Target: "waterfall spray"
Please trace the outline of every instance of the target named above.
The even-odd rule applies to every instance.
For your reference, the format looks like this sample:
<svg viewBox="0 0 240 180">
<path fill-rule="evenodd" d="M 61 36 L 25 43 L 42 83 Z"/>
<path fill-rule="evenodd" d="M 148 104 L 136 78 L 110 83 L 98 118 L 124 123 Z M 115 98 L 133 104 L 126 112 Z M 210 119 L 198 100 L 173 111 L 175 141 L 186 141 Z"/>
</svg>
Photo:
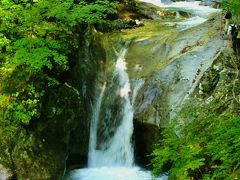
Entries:
<svg viewBox="0 0 240 180">
<path fill-rule="evenodd" d="M 90 136 L 89 155 L 89 162 L 88 166 L 91 167 L 132 167 L 134 160 L 132 143 L 133 125 L 133 110 L 132 105 L 129 98 L 130 86 L 129 78 L 126 69 L 125 56 L 128 48 L 123 48 L 119 54 L 116 64 L 114 74 L 115 79 L 117 79 L 118 89 L 116 89 L 116 92 L 112 92 L 121 99 L 121 103 L 119 111 L 124 112 L 119 115 L 120 121 L 120 125 L 116 129 L 113 136 L 107 138 L 111 139 L 110 140 L 102 142 L 101 147 L 105 148 L 97 148 L 97 134 L 99 123 L 98 124 L 101 111 L 101 104 L 106 86 L 105 83 L 103 87 L 99 97 L 96 103 L 94 111 L 91 122 Z M 107 123 L 107 128 L 103 129 L 108 132 L 110 128 Z M 109 132 L 105 134 L 110 134 Z M 105 124 L 108 122 L 104 122 Z"/>
<path fill-rule="evenodd" d="M 99 119 L 99 116 L 101 108 L 102 101 L 106 87 L 106 82 L 104 82 L 103 86 L 102 86 L 100 94 L 97 100 L 95 105 L 94 106 L 91 122 L 90 129 L 89 149 L 88 158 L 88 164 L 89 166 L 93 166 L 95 163 L 96 159 L 95 155 L 97 154 L 95 152 L 97 140 L 97 127 Z"/>
</svg>

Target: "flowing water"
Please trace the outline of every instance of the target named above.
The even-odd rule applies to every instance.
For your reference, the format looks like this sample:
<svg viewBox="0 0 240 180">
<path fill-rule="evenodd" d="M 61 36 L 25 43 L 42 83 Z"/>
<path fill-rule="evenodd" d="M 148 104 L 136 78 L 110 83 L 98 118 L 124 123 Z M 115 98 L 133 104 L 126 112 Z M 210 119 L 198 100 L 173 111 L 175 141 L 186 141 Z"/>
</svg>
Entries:
<svg viewBox="0 0 240 180">
<path fill-rule="evenodd" d="M 88 164 L 90 167 L 95 165 L 96 163 L 96 150 L 95 150 L 97 142 L 97 126 L 99 118 L 100 111 L 101 107 L 101 103 L 103 98 L 106 87 L 106 82 L 102 85 L 101 92 L 98 99 L 97 100 L 93 110 L 92 120 L 90 128 L 90 134 L 89 145 Z"/>
<path fill-rule="evenodd" d="M 120 116 L 120 124 L 117 128 L 113 136 L 106 142 L 101 142 L 100 146 L 105 148 L 98 148 L 96 140 L 97 132 L 98 128 L 99 112 L 96 112 L 96 110 L 100 111 L 100 107 L 102 99 L 103 94 L 105 87 L 101 89 L 103 89 L 97 102 L 97 108 L 93 114 L 92 123 L 91 127 L 93 127 L 90 132 L 93 137 L 90 141 L 90 149 L 89 158 L 90 160 L 88 166 L 91 167 L 112 167 L 129 166 L 129 167 L 133 165 L 133 149 L 131 141 L 132 137 L 133 129 L 133 109 L 129 99 L 130 85 L 128 75 L 125 70 L 126 70 L 126 65 L 124 59 L 124 57 L 127 51 L 127 48 L 124 48 L 120 54 L 116 63 L 114 75 L 114 79 L 117 79 L 116 83 L 118 83 L 118 89 L 114 93 L 118 96 L 120 96 L 122 102 L 120 107 L 122 112 L 124 112 Z M 108 131 L 111 125 L 107 124 L 106 128 L 103 130 Z"/>
<path fill-rule="evenodd" d="M 71 180 L 150 180 L 152 179 L 150 171 L 144 171 L 137 167 L 127 168 L 128 167 L 110 168 L 103 167 L 101 168 L 91 168 L 81 169 L 73 171 L 71 176 Z M 167 176 L 162 176 L 158 178 L 155 179 L 166 180 L 167 180 Z"/>
<path fill-rule="evenodd" d="M 89 146 L 88 163 L 88 167 L 83 169 L 79 169 L 71 171 L 67 179 L 74 180 L 152 180 L 151 173 L 140 168 L 134 165 L 134 156 L 132 143 L 133 125 L 133 116 L 134 110 L 133 106 L 138 93 L 144 83 L 143 79 L 135 81 L 131 101 L 129 95 L 131 90 L 131 86 L 126 69 L 125 56 L 127 52 L 127 48 L 125 46 L 120 53 L 116 62 L 115 68 L 112 79 L 112 83 L 103 83 L 99 89 L 99 93 L 95 102 L 91 120 Z M 185 29 L 197 25 L 206 21 L 208 15 L 215 11 L 214 9 L 206 7 L 199 6 L 198 3 L 187 2 L 183 2 L 168 4 L 163 4 L 165 1 L 155 0 L 140 0 L 142 1 L 151 3 L 165 8 L 174 7 L 176 10 L 183 9 L 194 12 L 195 16 L 185 21 L 178 24 L 181 29 Z M 167 176 L 163 176 L 154 179 L 167 179 Z M 179 14 L 176 15 L 178 18 Z"/>
<path fill-rule="evenodd" d="M 121 100 L 119 107 L 121 112 L 119 115 L 120 121 L 119 125 L 115 129 L 114 134 L 109 136 L 106 141 L 98 142 L 98 131 L 104 128 L 105 134 L 109 135 L 111 130 L 111 124 L 107 121 L 101 124 L 102 118 L 101 113 L 104 114 L 103 101 L 105 94 L 107 97 L 107 90 L 108 88 L 106 83 L 103 84 L 93 109 L 93 113 L 91 121 L 90 134 L 88 168 L 83 169 L 73 170 L 68 177 L 68 179 L 75 180 L 148 180 L 152 179 L 150 171 L 146 171 L 134 165 L 134 158 L 132 142 L 133 126 L 133 104 L 139 90 L 145 82 L 142 80 L 135 81 L 135 86 L 133 91 L 132 102 L 130 101 L 129 94 L 131 92 L 129 78 L 126 70 L 125 55 L 127 51 L 127 48 L 123 48 L 118 57 L 113 75 L 113 79 L 115 79 L 115 91 L 110 91 L 114 96 L 118 96 Z M 167 176 L 162 176 L 157 179 L 167 179 Z M 112 118 L 111 121 L 114 121 L 113 116 L 108 116 Z M 103 116 L 105 121 L 107 118 Z M 101 127 L 103 125 L 107 127 Z"/>
</svg>

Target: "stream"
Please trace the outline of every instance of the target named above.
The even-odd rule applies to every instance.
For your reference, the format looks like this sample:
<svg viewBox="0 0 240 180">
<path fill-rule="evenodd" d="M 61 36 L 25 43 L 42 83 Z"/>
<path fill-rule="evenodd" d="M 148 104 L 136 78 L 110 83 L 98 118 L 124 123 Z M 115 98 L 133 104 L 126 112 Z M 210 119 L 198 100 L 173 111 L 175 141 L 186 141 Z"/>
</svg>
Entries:
<svg viewBox="0 0 240 180">
<path fill-rule="evenodd" d="M 128 49 L 127 47 L 123 47 L 116 62 L 113 78 L 115 81 L 115 89 L 112 93 L 116 96 L 120 97 L 120 104 L 121 112 L 116 119 L 111 116 L 103 118 L 108 118 L 112 121 L 108 121 L 104 124 L 99 123 L 101 115 L 103 109 L 101 108 L 106 89 L 106 83 L 103 83 L 93 109 L 93 113 L 91 121 L 88 162 L 88 168 L 76 170 L 72 171 L 67 179 L 76 180 L 81 180 L 79 179 L 88 180 L 122 180 L 126 179 L 133 180 L 145 180 L 151 179 L 151 172 L 142 169 L 134 165 L 134 152 L 132 140 L 133 130 L 133 103 L 138 91 L 144 82 L 140 80 L 136 83 L 133 92 L 132 100 L 130 100 L 129 93 L 131 90 L 131 86 L 128 75 L 126 71 L 125 55 L 126 55 Z M 107 136 L 105 141 L 98 142 L 98 131 L 102 131 L 104 135 L 103 137 Z M 110 122 L 117 122 L 120 117 L 120 123 L 117 127 Z M 168 179 L 166 175 L 156 178 L 157 179 L 161 180 Z M 116 130 L 113 135 L 111 133 L 112 128 Z"/>
<path fill-rule="evenodd" d="M 88 166 L 87 168 L 72 170 L 66 179 L 73 180 L 148 180 L 152 179 L 151 172 L 143 169 L 135 165 L 134 158 L 134 149 L 132 140 L 133 130 L 134 109 L 133 106 L 134 102 L 139 90 L 144 83 L 140 78 L 133 86 L 130 82 L 125 60 L 125 56 L 128 50 L 128 44 L 125 45 L 118 54 L 112 79 L 114 85 L 104 82 L 101 84 L 96 97 L 91 120 L 88 159 Z M 199 2 L 181 2 L 168 4 L 164 4 L 159 0 L 140 0 L 149 3 L 168 9 L 185 10 L 193 14 L 193 17 L 189 18 L 183 22 L 179 22 L 177 27 L 183 30 L 196 26 L 206 21 L 208 16 L 212 13 L 218 11 L 218 10 L 212 8 L 199 5 Z M 109 107 L 104 107 L 105 101 L 109 97 L 114 99 Z M 165 174 L 153 179 L 164 180 L 169 178 Z M 115 109 L 117 106 L 117 114 L 113 114 Z M 130 91 L 132 94 L 132 99 L 129 95 Z"/>
</svg>

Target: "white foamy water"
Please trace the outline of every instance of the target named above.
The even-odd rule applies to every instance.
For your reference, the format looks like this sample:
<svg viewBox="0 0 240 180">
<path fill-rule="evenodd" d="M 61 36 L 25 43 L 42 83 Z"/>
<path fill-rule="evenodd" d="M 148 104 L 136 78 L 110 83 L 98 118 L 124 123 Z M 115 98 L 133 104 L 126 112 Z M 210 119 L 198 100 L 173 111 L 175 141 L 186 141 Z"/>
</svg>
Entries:
<svg viewBox="0 0 240 180">
<path fill-rule="evenodd" d="M 204 6 L 200 5 L 200 1 L 195 1 L 191 2 L 183 1 L 165 4 L 158 0 L 141 0 L 139 1 L 150 3 L 163 8 L 166 9 L 172 9 L 178 11 L 180 11 L 179 10 L 188 12 L 195 16 L 195 17 L 190 18 L 185 20 L 185 21 L 177 23 L 178 27 L 179 27 L 184 30 L 198 25 L 203 23 L 207 20 L 210 15 L 216 12 L 217 12 L 221 11 L 218 9 L 212 8 L 208 6 Z"/>
<path fill-rule="evenodd" d="M 96 155 L 97 135 L 97 126 L 98 124 L 102 101 L 106 87 L 106 82 L 104 82 L 103 86 L 102 86 L 100 94 L 97 100 L 95 105 L 94 106 L 91 122 L 90 128 L 90 132 L 89 147 L 88 160 L 88 164 L 90 167 L 95 165 L 97 160 L 95 159 L 97 158 Z"/>
<path fill-rule="evenodd" d="M 133 132 L 133 109 L 129 99 L 130 85 L 128 74 L 126 72 L 125 53 L 126 55 L 127 50 L 125 47 L 120 53 L 116 63 L 116 68 L 114 72 L 114 76 L 116 76 L 119 82 L 119 91 L 118 95 L 122 98 L 123 103 L 122 108 L 123 113 L 120 126 L 117 128 L 115 133 L 107 143 L 108 144 L 104 144 L 105 149 L 96 149 L 96 146 L 89 155 L 90 162 L 89 167 L 120 167 L 125 166 L 132 167 L 134 160 L 132 143 L 131 140 Z M 89 133 L 93 134 L 97 134 L 97 128 L 95 128 Z M 99 122 L 94 120 L 100 117 L 94 117 L 92 122 L 93 124 Z M 93 126 L 97 127 L 97 123 Z"/>
<path fill-rule="evenodd" d="M 220 11 L 221 10 L 217 9 L 208 6 L 204 6 L 200 5 L 200 1 L 194 1 L 192 2 L 184 1 L 169 3 L 165 4 L 158 0 L 140 0 L 140 1 L 153 4 L 160 7 L 170 9 L 178 9 L 183 11 L 184 10 L 190 12 L 195 15 L 203 17 L 207 17 L 208 16 L 212 13 Z"/>
<path fill-rule="evenodd" d="M 143 171 L 139 168 L 138 167 L 132 168 L 128 168 L 124 167 L 120 168 L 106 168 L 102 167 L 104 168 L 91 168 L 76 170 L 72 171 L 71 176 L 71 180 L 150 180 L 154 179 L 152 178 L 150 171 Z M 160 176 L 162 177 L 159 177 L 153 178 L 157 180 L 167 180 L 167 176 L 165 175 Z"/>
<path fill-rule="evenodd" d="M 192 27 L 196 26 L 203 23 L 207 21 L 207 20 L 208 19 L 204 18 L 198 16 L 197 16 L 190 18 L 185 21 L 181 22 L 179 22 L 177 23 L 177 27 L 181 29 L 182 30 L 188 29 Z"/>
<path fill-rule="evenodd" d="M 162 4 L 158 5 L 158 6 L 169 9 L 173 9 L 185 11 L 189 12 L 194 15 L 206 18 L 213 13 L 218 12 L 221 10 L 217 9 L 207 6 L 204 6 L 200 5 L 200 1 L 189 2 L 185 1 L 179 1 L 181 2 L 177 2 L 169 4 Z M 144 1 L 146 0 L 142 0 Z"/>
<path fill-rule="evenodd" d="M 125 55 L 127 51 L 127 50 L 125 47 L 121 52 L 116 63 L 116 69 L 114 74 L 119 77 L 120 83 L 119 95 L 122 97 L 126 97 L 130 98 L 128 97 L 130 90 L 131 92 L 129 78 L 127 73 L 126 72 L 126 68 L 127 70 L 125 59 Z"/>
</svg>

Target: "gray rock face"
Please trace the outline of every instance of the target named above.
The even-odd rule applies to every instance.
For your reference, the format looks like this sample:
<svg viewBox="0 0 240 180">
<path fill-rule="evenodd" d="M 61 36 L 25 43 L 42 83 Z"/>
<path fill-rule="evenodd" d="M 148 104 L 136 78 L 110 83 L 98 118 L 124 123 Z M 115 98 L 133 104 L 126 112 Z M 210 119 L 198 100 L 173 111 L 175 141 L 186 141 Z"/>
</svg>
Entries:
<svg viewBox="0 0 240 180">
<path fill-rule="evenodd" d="M 197 91 L 202 92 L 206 94 L 215 89 L 220 79 L 226 73 L 220 73 L 222 67 L 208 79 L 203 77 L 208 77 L 209 70 L 216 66 L 216 62 L 222 55 L 224 48 L 224 40 L 221 39 L 219 28 L 221 17 L 215 14 L 205 22 L 192 27 L 182 28 L 177 24 L 170 26 L 173 28 L 157 36 L 147 36 L 138 41 L 131 44 L 126 59 L 130 65 L 128 66 L 131 79 L 132 82 L 136 82 L 138 78 L 144 79 L 145 83 L 140 89 L 135 99 L 134 108 L 135 109 L 134 116 L 135 124 L 134 128 L 137 159 L 139 163 L 148 164 L 148 158 L 140 158 L 152 152 L 152 146 L 161 138 L 159 129 L 176 116 L 183 106 L 186 101 Z M 146 32 L 147 35 L 152 32 Z M 205 15 L 202 17 L 209 17 Z M 170 22 L 173 24 L 176 22 Z M 131 88 L 134 90 L 134 86 Z"/>
<path fill-rule="evenodd" d="M 141 54 L 141 49 L 138 54 L 135 55 L 135 59 L 139 58 L 152 63 L 152 66 L 143 66 L 139 69 L 134 71 L 139 74 L 147 69 L 152 68 L 152 72 L 150 76 L 145 77 L 142 75 L 146 82 L 140 90 L 136 99 L 135 116 L 137 121 L 154 124 L 158 126 L 165 123 L 174 117 L 181 108 L 181 106 L 197 87 L 201 78 L 209 67 L 211 67 L 213 62 L 220 54 L 223 48 L 224 42 L 220 37 L 220 32 L 217 30 L 220 23 L 220 17 L 216 16 L 215 17 L 202 24 L 196 26 L 188 29 L 178 30 L 179 32 L 174 32 L 174 39 L 169 37 L 164 39 L 165 43 L 163 43 L 162 37 L 156 37 L 132 44 L 133 47 L 130 47 L 128 57 L 134 57 L 131 53 L 131 49 L 137 51 L 145 46 L 144 53 L 146 54 Z M 170 32 L 168 36 L 172 36 Z M 130 63 L 131 59 L 128 60 Z"/>
<path fill-rule="evenodd" d="M 152 103 L 155 98 L 161 94 L 161 90 L 156 87 L 151 87 L 151 86 L 144 92 L 143 97 L 143 104 L 141 104 L 139 108 L 137 113 L 144 113 L 148 106 Z"/>
<path fill-rule="evenodd" d="M 167 104 L 170 111 L 170 118 L 174 117 L 174 114 L 178 111 L 178 107 L 182 104 L 193 91 L 196 87 L 204 73 L 211 65 L 216 57 L 216 53 L 217 55 L 221 50 L 222 45 L 223 47 L 223 43 L 220 39 L 210 43 L 207 46 L 197 47 L 192 51 L 182 55 L 177 58 L 165 68 L 160 71 L 156 76 L 157 80 L 162 82 L 165 90 L 165 97 L 168 103 L 163 106 L 166 106 Z"/>
</svg>

